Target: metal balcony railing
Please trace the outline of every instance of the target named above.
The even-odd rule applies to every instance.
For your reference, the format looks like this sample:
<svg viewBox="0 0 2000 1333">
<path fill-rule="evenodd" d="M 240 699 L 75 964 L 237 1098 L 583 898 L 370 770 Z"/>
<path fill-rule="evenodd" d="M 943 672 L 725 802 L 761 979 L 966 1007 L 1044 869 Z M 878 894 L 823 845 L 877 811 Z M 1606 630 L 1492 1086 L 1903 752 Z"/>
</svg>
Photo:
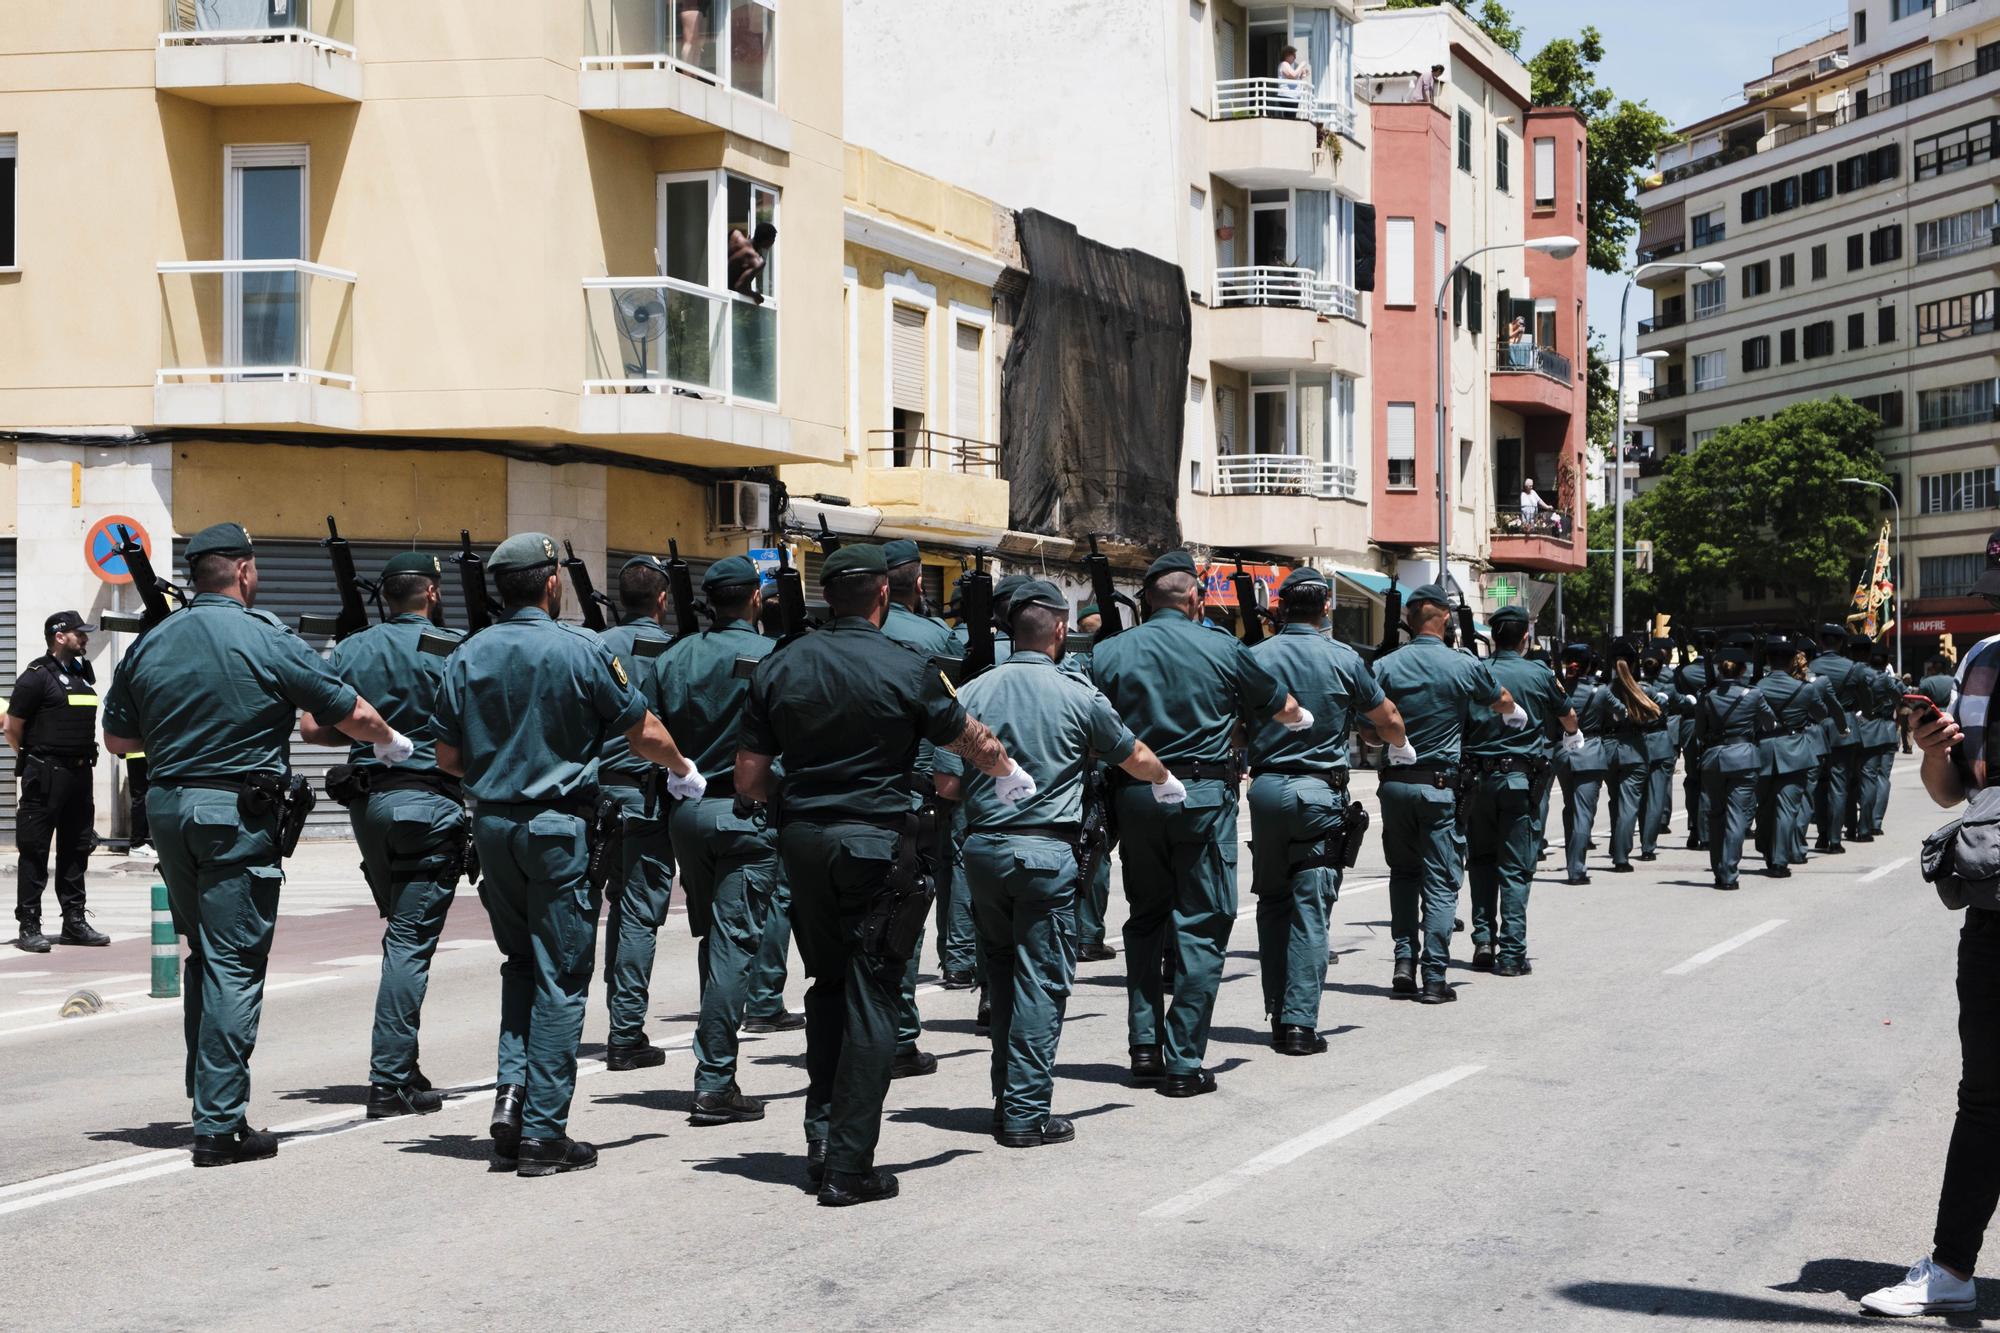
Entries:
<svg viewBox="0 0 2000 1333">
<path fill-rule="evenodd" d="M 1214 495 L 1306 496 L 1316 498 L 1354 498 L 1358 493 L 1358 469 L 1297 454 L 1236 454 L 1216 458 Z"/>
<path fill-rule="evenodd" d="M 1686 395 L 1687 389 L 1685 381 L 1669 379 L 1651 389 L 1641 390 L 1638 396 L 1641 405 L 1678 398 Z"/>
<path fill-rule="evenodd" d="M 1297 81 L 1272 78 L 1247 78 L 1217 81 L 1214 91 L 1213 117 L 1218 120 L 1249 118 L 1276 118 L 1306 120 L 1350 137 L 1354 135 L 1356 113 L 1351 105 L 1322 99 L 1309 87 Z"/>
<path fill-rule="evenodd" d="M 156 383 L 268 381 L 320 383 L 353 389 L 353 292 L 357 274 L 302 260 L 273 259 L 159 263 L 161 351 Z"/>
<path fill-rule="evenodd" d="M 768 102 L 775 101 L 777 8 L 764 0 L 685 0 L 670 6 L 636 5 L 622 0 L 584 0 L 586 49 L 579 62 L 582 71 L 673 70 L 706 83 L 724 86 Z"/>
<path fill-rule="evenodd" d="M 586 393 L 663 392 L 722 397 L 766 407 L 777 403 L 778 310 L 775 295 L 756 301 L 743 294 L 719 291 L 663 276 L 584 279 Z"/>
<path fill-rule="evenodd" d="M 998 444 L 920 428 L 902 430 L 884 429 L 868 431 L 870 466 L 877 469 L 914 468 L 997 477 Z"/>
<path fill-rule="evenodd" d="M 352 0 L 162 0 L 162 22 L 157 44 L 162 48 L 210 44 L 299 43 L 352 58 L 358 55 L 352 43 Z"/>
<path fill-rule="evenodd" d="M 1530 537 L 1548 539 L 1569 544 L 1573 536 L 1573 525 L 1568 514 L 1548 506 L 1538 506 L 1531 510 L 1525 510 L 1519 505 L 1496 505 L 1492 534 L 1496 537 Z"/>
<path fill-rule="evenodd" d="M 1313 270 L 1300 268 L 1253 266 L 1218 269 L 1216 276 L 1214 306 L 1257 306 L 1308 309 L 1327 316 L 1338 316 L 1358 321 L 1360 317 L 1359 295 L 1353 287 L 1323 279 Z"/>
<path fill-rule="evenodd" d="M 1574 372 L 1571 360 L 1547 348 L 1524 341 L 1503 344 L 1496 349 L 1495 369 L 1501 372 L 1536 373 L 1570 386 L 1574 385 Z"/>
</svg>

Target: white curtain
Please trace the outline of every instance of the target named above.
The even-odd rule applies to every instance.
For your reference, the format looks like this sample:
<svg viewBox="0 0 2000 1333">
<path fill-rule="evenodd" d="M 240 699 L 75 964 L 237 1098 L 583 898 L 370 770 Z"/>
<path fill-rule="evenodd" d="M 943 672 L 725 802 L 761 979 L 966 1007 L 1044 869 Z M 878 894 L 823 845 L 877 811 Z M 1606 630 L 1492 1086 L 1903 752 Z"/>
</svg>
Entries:
<svg viewBox="0 0 2000 1333">
<path fill-rule="evenodd" d="M 1304 37 L 1307 57 L 1310 63 L 1317 96 L 1322 101 L 1334 100 L 1331 92 L 1333 71 L 1332 12 L 1325 9 L 1297 10 L 1294 20 L 1295 34 Z"/>
<path fill-rule="evenodd" d="M 1323 279 L 1331 279 L 1335 276 L 1331 269 L 1329 239 L 1332 196 L 1329 192 L 1302 190 L 1294 193 L 1296 217 L 1295 226 L 1296 260 L 1298 267 L 1310 270 Z"/>
</svg>

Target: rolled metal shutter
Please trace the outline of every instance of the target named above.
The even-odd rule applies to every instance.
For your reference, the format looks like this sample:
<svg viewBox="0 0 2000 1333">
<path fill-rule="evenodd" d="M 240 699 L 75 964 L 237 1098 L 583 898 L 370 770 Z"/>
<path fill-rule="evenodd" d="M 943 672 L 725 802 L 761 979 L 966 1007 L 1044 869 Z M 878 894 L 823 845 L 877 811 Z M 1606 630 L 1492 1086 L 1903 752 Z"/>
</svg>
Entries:
<svg viewBox="0 0 2000 1333">
<path fill-rule="evenodd" d="M 612 601 L 612 607 L 606 617 L 615 625 L 621 618 L 617 603 L 618 599 L 617 580 L 619 572 L 627 561 L 635 557 L 651 554 L 644 552 L 614 550 L 607 553 L 607 586 L 605 591 Z M 687 559 L 696 598 L 702 600 L 701 580 L 712 562 L 700 559 Z M 664 624 L 670 634 L 679 634 L 680 627 L 670 596 Z M 655 557 L 665 564 L 665 556 Z"/>
<path fill-rule="evenodd" d="M 916 307 L 896 303 L 893 307 L 892 336 L 892 407 L 920 414 L 928 412 L 927 375 L 927 311 Z"/>
<path fill-rule="evenodd" d="M 986 434 L 983 406 L 983 329 L 976 324 L 960 323 L 956 326 L 953 365 L 955 405 L 954 432 L 965 440 L 983 440 Z M 969 470 L 961 459 L 961 470 Z"/>
</svg>

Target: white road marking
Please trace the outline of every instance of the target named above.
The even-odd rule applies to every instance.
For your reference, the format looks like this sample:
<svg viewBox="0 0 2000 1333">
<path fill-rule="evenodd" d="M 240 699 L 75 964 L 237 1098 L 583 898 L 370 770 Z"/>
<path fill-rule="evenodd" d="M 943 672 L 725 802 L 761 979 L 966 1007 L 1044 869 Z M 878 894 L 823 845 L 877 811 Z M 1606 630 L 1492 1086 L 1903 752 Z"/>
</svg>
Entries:
<svg viewBox="0 0 2000 1333">
<path fill-rule="evenodd" d="M 1162 1219 L 1182 1216 L 1235 1190 L 1259 1176 L 1279 1168 L 1482 1070 L 1484 1065 L 1461 1065 L 1421 1080 L 1375 1100 L 1273 1148 L 1212 1179 L 1141 1213 L 1143 1218 Z"/>
<path fill-rule="evenodd" d="M 1889 863 L 1879 866 L 1860 877 L 1860 883 L 1872 883 L 1884 878 L 1910 863 L 1912 857 L 1903 857 Z"/>
<path fill-rule="evenodd" d="M 80 1031 L 120 1019 L 181 1013 L 180 1003 L 173 1001 L 164 1001 L 159 1004 L 9 1028 L 0 1029 L 0 1041 L 17 1036 L 61 1028 L 73 1031 Z M 275 992 L 338 980 L 335 975 L 320 975 L 267 984 L 264 989 L 267 995 Z M 28 1009 L 0 1013 L 0 1018 L 46 1013 L 46 1005 Z M 104 998 L 114 1000 L 144 997 L 148 992 L 136 991 L 122 993 Z"/>
<path fill-rule="evenodd" d="M 0 980 L 20 980 L 46 977 L 55 975 L 53 971 L 38 970 L 34 971 L 12 971 L 0 974 Z"/>
<path fill-rule="evenodd" d="M 462 938 L 439 942 L 437 948 L 445 950 L 497 950 L 497 946 L 491 939 L 473 938 Z"/>
<path fill-rule="evenodd" d="M 314 965 L 323 967 L 355 967 L 375 964 L 381 962 L 381 957 L 378 953 L 368 955 L 356 955 L 330 960 L 322 960 Z"/>
<path fill-rule="evenodd" d="M 1683 962 L 1665 970 L 1664 975 L 1672 976 L 1685 975 L 1718 958 L 1786 924 L 1786 919 L 1772 919 L 1697 954 Z"/>
</svg>

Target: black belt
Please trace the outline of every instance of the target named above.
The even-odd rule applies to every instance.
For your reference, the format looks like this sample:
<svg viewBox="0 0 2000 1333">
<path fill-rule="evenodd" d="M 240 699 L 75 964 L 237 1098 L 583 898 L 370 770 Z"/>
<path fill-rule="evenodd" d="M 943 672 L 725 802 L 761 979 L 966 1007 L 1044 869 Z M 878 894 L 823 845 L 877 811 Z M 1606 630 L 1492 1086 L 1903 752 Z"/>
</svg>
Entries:
<svg viewBox="0 0 2000 1333">
<path fill-rule="evenodd" d="M 1425 785 L 1443 789 L 1451 788 L 1456 784 L 1457 772 L 1456 767 L 1443 767 L 1432 765 L 1392 765 L 1381 770 L 1379 776 L 1382 781 L 1410 785 Z"/>
<path fill-rule="evenodd" d="M 400 790 L 421 789 L 462 804 L 464 795 L 459 780 L 439 771 L 384 769 L 367 770 L 366 787 L 369 794 Z"/>
<path fill-rule="evenodd" d="M 71 755 L 41 752 L 29 750 L 23 752 L 23 760 L 30 760 L 68 769 L 86 769 L 94 767 L 97 761 L 95 755 Z"/>
<path fill-rule="evenodd" d="M 154 781 L 149 785 L 156 787 L 198 789 L 226 791 L 240 793 L 249 788 L 250 782 L 246 779 L 208 778 L 178 778 L 166 781 Z"/>
<path fill-rule="evenodd" d="M 1483 774 L 1519 772 L 1535 776 L 1549 767 L 1550 760 L 1518 756 L 1496 756 L 1492 757 L 1469 757 L 1465 762 L 1466 767 Z"/>
<path fill-rule="evenodd" d="M 1251 768 L 1250 775 L 1253 779 L 1267 775 L 1308 778 L 1322 780 L 1335 790 L 1345 792 L 1349 786 L 1349 772 L 1344 769 L 1323 769 L 1300 765 L 1270 765 Z"/>
<path fill-rule="evenodd" d="M 1048 838 L 1068 844 L 1075 844 L 1081 828 L 1075 824 L 1036 824 L 974 829 L 970 833 L 1007 837 L 1016 836 Z"/>
<path fill-rule="evenodd" d="M 1234 781 L 1238 775 L 1238 770 L 1231 764 L 1199 763 L 1167 764 L 1170 773 L 1184 780 L 1211 780 Z"/>
</svg>

